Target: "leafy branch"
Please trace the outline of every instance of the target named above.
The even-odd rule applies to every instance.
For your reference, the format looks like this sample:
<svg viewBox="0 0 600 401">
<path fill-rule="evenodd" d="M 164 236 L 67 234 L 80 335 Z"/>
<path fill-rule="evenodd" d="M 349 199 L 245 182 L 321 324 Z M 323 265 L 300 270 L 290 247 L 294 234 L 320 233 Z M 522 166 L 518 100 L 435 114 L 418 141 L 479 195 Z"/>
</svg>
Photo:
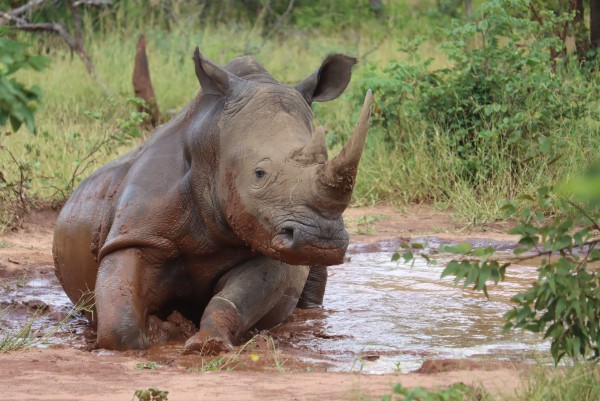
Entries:
<svg viewBox="0 0 600 401">
<path fill-rule="evenodd" d="M 574 179 L 592 189 L 592 196 L 585 200 L 579 199 L 576 193 L 562 193 L 558 190 L 544 187 L 539 189 L 535 197 L 525 197 L 526 203 L 518 209 L 513 202 L 507 202 L 503 207 L 507 217 L 518 216 L 519 224 L 508 232 L 520 236 L 513 258 L 492 258 L 496 251 L 494 247 L 482 247 L 473 249 L 469 243 L 441 247 L 441 251 L 462 255 L 461 259 L 454 259 L 447 263 L 440 277 L 453 276 L 455 285 L 462 283 L 463 288 L 473 284 L 473 290 L 480 290 L 489 298 L 487 283 L 503 281 L 508 267 L 513 264 L 542 257 L 537 280 L 525 291 L 517 294 L 510 300 L 517 305 L 505 314 L 505 329 L 518 328 L 537 333 L 543 333 L 545 338 L 551 338 L 551 353 L 556 364 L 566 355 L 575 359 L 582 357 L 600 360 L 600 272 L 597 267 L 600 260 L 600 227 L 598 223 L 600 196 L 600 185 L 595 184 L 600 178 L 600 168 L 593 167 L 589 170 L 598 173 L 583 175 L 588 180 Z M 408 261 L 414 258 L 411 248 L 394 255 L 395 259 Z M 546 212 L 559 210 L 559 215 L 549 220 Z M 562 187 L 569 188 L 568 183 Z"/>
<path fill-rule="evenodd" d="M 55 21 L 41 22 L 32 22 L 22 16 L 26 13 L 31 14 L 33 10 L 48 5 L 56 6 L 54 0 L 33 0 L 28 3 L 12 10 L 0 10 L 0 24 L 6 26 L 11 29 L 29 32 L 46 32 L 55 34 L 62 38 L 72 51 L 78 54 L 81 59 L 84 63 L 88 72 L 93 79 L 97 81 L 105 92 L 110 93 L 108 86 L 100 78 L 96 72 L 93 62 L 86 49 L 83 34 L 81 14 L 79 10 L 80 6 L 95 6 L 112 5 L 112 0 L 88 0 L 70 1 L 66 2 L 73 21 L 73 32 L 70 32 L 68 28 L 63 24 Z"/>
</svg>

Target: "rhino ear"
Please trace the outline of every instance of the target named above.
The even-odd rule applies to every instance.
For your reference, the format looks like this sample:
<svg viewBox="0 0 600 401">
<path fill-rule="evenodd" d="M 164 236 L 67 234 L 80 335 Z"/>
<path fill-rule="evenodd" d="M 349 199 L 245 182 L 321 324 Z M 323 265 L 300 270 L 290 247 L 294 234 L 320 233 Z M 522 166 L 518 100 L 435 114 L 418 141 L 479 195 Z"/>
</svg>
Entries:
<svg viewBox="0 0 600 401">
<path fill-rule="evenodd" d="M 315 101 L 327 101 L 335 99 L 343 93 L 347 86 L 350 80 L 352 67 L 357 63 L 357 59 L 339 54 L 328 56 L 319 69 L 297 85 L 295 87 L 304 97 L 309 104 Z"/>
<path fill-rule="evenodd" d="M 201 86 L 203 93 L 209 95 L 228 95 L 231 91 L 231 78 L 229 73 L 204 56 L 200 51 L 198 47 L 196 47 L 193 57 L 195 65 L 195 72 Z"/>
</svg>

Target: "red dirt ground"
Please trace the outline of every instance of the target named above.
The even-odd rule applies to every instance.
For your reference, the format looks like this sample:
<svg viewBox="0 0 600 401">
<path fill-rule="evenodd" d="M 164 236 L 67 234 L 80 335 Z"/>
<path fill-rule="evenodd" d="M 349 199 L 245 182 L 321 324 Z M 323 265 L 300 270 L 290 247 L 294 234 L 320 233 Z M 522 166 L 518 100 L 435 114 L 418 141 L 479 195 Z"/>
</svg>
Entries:
<svg viewBox="0 0 600 401">
<path fill-rule="evenodd" d="M 155 366 L 140 370 L 140 364 L 155 360 L 151 351 L 123 353 L 102 350 L 86 351 L 62 345 L 0 353 L 0 381 L 3 400 L 131 400 L 135 390 L 153 387 L 169 391 L 169 400 L 345 400 L 378 399 L 391 392 L 394 385 L 400 382 L 406 387 L 440 388 L 459 382 L 475 386 L 483 386 L 487 391 L 509 395 L 522 383 L 525 366 L 490 362 L 472 362 L 465 360 L 426 361 L 419 372 L 406 374 L 369 375 L 358 373 L 330 373 L 324 371 L 326 364 L 311 365 L 303 361 L 282 343 L 278 343 L 276 355 L 266 340 L 258 340 L 252 348 L 237 358 L 229 367 L 237 367 L 232 371 L 227 371 L 227 367 L 214 372 L 199 372 L 189 368 L 194 363 L 181 357 L 175 361 L 165 358 Z M 491 226 L 474 231 L 452 221 L 448 214 L 428 207 L 415 206 L 399 211 L 392 206 L 380 206 L 372 208 L 351 208 L 344 214 L 353 243 L 371 243 L 390 238 L 433 236 L 444 239 L 480 238 L 509 241 L 515 238 L 501 233 L 501 227 Z M 32 270 L 51 273 L 53 266 L 51 251 L 52 235 L 56 214 L 50 210 L 33 214 L 20 230 L 0 237 L 0 278 L 16 277 Z M 277 363 L 285 361 L 282 372 L 277 369 Z"/>
</svg>

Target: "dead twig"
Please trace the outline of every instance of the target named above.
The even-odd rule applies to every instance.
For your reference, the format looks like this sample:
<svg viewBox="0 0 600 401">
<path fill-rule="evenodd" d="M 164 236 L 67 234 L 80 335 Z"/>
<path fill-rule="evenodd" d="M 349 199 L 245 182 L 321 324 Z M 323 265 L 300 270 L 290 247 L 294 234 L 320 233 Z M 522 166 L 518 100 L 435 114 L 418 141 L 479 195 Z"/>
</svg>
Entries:
<svg viewBox="0 0 600 401">
<path fill-rule="evenodd" d="M 111 5 L 113 4 L 112 0 L 80 0 L 73 2 L 72 6 L 77 7 L 78 7 L 82 5 L 97 6 Z"/>
<path fill-rule="evenodd" d="M 28 3 L 22 6 L 16 8 L 12 10 L 8 13 L 12 16 L 16 17 L 48 1 L 49 0 L 33 0 Z"/>
<path fill-rule="evenodd" d="M 389 38 L 390 32 L 389 30 L 386 30 L 385 33 L 379 41 L 373 46 L 364 53 L 363 54 L 359 56 L 359 60 L 365 60 L 368 56 L 374 52 Z"/>
</svg>

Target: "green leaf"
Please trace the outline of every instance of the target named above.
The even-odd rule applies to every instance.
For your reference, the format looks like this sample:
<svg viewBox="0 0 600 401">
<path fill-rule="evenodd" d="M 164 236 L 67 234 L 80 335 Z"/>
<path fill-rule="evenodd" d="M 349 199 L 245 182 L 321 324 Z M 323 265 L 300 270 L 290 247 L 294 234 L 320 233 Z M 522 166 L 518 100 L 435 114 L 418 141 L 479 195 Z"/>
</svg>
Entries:
<svg viewBox="0 0 600 401">
<path fill-rule="evenodd" d="M 9 121 L 10 119 L 11 126 L 14 132 L 17 132 L 21 126 L 22 124 L 22 120 L 19 119 L 15 114 L 11 114 L 10 116 L 9 114 Z"/>
<path fill-rule="evenodd" d="M 445 268 L 441 274 L 441 278 L 443 278 L 450 275 L 455 276 L 459 272 L 460 268 L 461 267 L 459 262 L 454 260 L 447 264 Z"/>
<path fill-rule="evenodd" d="M 519 247 L 521 248 L 517 248 L 512 252 L 517 256 L 522 254 L 530 250 L 530 247 Z"/>
<path fill-rule="evenodd" d="M 471 244 L 469 243 L 461 243 L 463 244 L 451 245 L 441 246 L 441 250 L 444 252 L 448 252 L 449 253 L 466 255 L 470 253 L 472 248 Z"/>
<path fill-rule="evenodd" d="M 557 239 L 553 246 L 553 250 L 556 251 L 563 249 L 570 248 L 572 244 L 572 239 L 570 236 L 566 235 Z"/>
<path fill-rule="evenodd" d="M 482 247 L 474 249 L 472 253 L 473 256 L 478 257 L 485 259 L 487 259 L 495 253 L 495 248 L 490 246 L 491 247 L 487 247 L 483 248 Z"/>
</svg>

